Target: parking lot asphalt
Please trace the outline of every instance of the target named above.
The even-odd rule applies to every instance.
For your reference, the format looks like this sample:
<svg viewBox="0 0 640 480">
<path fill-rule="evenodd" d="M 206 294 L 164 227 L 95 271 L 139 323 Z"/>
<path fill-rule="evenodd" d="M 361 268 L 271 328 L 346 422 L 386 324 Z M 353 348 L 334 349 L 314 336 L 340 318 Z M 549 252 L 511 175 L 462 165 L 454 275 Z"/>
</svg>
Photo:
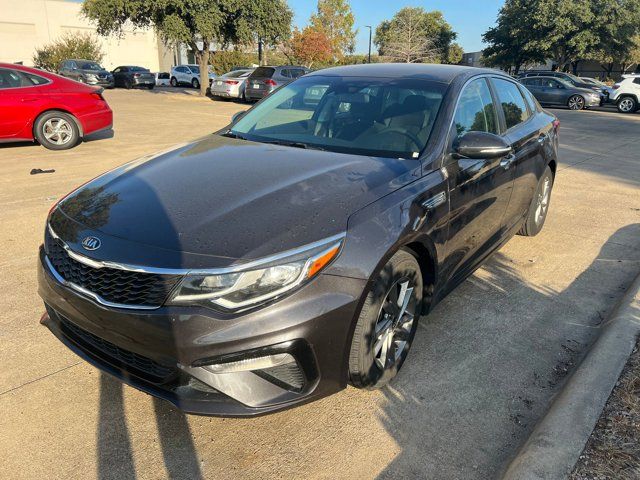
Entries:
<svg viewBox="0 0 640 480">
<path fill-rule="evenodd" d="M 0 145 L 0 310 L 0 464 L 0 477 L 16 478 L 418 478 L 491 478 L 497 476 L 524 441 L 602 328 L 602 322 L 640 268 L 640 114 L 622 115 L 608 109 L 580 112 L 552 110 L 561 120 L 561 156 L 547 224 L 536 238 L 516 237 L 420 322 L 414 348 L 392 387 L 379 391 L 361 391 L 351 388 L 318 402 L 257 419 L 226 419 L 186 416 L 168 404 L 123 385 L 80 361 L 37 322 L 44 309 L 36 293 L 35 264 L 46 215 L 53 201 L 79 184 L 123 162 L 209 133 L 226 124 L 233 113 L 247 106 L 238 103 L 198 98 L 186 90 L 157 89 L 151 91 L 108 91 L 104 94 L 115 112 L 114 136 L 100 135 L 68 152 L 53 152 L 36 145 Z M 54 174 L 29 175 L 31 168 L 56 169 Z"/>
</svg>

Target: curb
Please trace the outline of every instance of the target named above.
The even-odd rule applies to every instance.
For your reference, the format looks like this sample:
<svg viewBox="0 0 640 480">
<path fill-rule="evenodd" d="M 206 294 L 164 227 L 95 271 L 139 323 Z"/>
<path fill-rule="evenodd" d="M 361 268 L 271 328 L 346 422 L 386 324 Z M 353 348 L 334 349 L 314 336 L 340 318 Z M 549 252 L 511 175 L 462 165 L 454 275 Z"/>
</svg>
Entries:
<svg viewBox="0 0 640 480">
<path fill-rule="evenodd" d="M 615 385 L 636 343 L 636 338 L 640 333 L 640 273 L 611 313 L 601 334 L 589 351 L 587 355 L 550 406 L 549 410 L 536 426 L 529 438 L 508 466 L 502 480 L 549 479 L 564 479 L 571 473 L 590 436 Z"/>
</svg>

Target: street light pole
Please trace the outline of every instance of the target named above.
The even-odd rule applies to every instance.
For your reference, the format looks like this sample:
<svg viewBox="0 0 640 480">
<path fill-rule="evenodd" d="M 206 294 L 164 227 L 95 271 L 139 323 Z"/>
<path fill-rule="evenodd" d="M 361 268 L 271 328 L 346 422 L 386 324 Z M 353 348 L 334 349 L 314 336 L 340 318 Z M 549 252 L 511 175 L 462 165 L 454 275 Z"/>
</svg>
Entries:
<svg viewBox="0 0 640 480">
<path fill-rule="evenodd" d="M 369 24 L 364 27 L 369 28 L 369 39 L 368 58 L 368 63 L 371 63 L 371 51 L 372 33 L 372 28 Z"/>
</svg>

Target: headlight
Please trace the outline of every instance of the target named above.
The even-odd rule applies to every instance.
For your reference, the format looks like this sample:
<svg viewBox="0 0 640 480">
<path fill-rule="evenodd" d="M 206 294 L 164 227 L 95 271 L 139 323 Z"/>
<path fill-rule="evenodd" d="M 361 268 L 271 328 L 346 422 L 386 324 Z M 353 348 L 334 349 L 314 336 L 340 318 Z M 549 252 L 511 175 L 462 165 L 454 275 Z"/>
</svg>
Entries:
<svg viewBox="0 0 640 480">
<path fill-rule="evenodd" d="M 234 269 L 224 269 L 219 272 L 193 271 L 186 275 L 168 303 L 174 305 L 199 305 L 211 307 L 220 307 L 225 310 L 236 311 L 259 305 L 282 295 L 311 280 L 339 254 L 345 234 L 342 234 L 307 246 L 269 258 L 252 262 Z"/>
</svg>

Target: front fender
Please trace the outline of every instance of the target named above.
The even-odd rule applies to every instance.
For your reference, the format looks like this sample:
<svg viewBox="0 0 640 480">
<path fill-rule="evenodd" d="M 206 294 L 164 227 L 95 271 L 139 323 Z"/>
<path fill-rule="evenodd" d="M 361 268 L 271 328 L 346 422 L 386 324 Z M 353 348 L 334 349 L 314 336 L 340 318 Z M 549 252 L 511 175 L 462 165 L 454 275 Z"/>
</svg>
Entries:
<svg viewBox="0 0 640 480">
<path fill-rule="evenodd" d="M 365 207 L 350 216 L 347 223 L 347 234 L 342 253 L 326 272 L 330 274 L 372 280 L 395 252 L 404 246 L 414 244 L 421 245 L 431 258 L 433 270 L 432 286 L 437 283 L 437 275 L 440 259 L 444 258 L 445 244 L 448 232 L 449 196 L 446 173 L 440 170 L 436 170 Z"/>
</svg>

